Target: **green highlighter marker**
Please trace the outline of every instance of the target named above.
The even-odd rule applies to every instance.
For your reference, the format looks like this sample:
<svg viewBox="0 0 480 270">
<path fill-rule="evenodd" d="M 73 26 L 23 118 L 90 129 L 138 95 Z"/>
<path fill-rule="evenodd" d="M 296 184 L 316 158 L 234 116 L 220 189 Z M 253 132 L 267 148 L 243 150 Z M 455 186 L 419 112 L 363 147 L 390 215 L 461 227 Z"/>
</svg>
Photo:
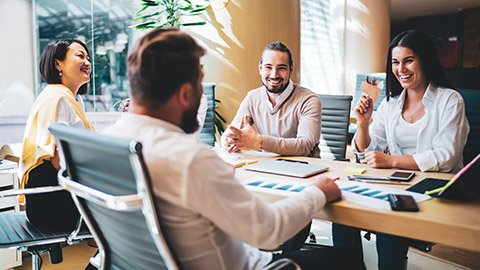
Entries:
<svg viewBox="0 0 480 270">
<path fill-rule="evenodd" d="M 444 187 L 441 187 L 433 190 L 427 191 L 424 192 L 425 195 L 428 195 L 440 192 L 443 188 L 444 190 Z"/>
</svg>

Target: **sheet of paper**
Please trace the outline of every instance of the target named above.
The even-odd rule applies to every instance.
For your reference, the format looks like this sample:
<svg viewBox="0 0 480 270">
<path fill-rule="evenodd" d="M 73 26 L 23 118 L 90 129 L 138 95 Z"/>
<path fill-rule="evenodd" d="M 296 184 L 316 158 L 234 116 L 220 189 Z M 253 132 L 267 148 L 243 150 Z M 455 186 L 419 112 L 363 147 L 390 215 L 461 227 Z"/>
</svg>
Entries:
<svg viewBox="0 0 480 270">
<path fill-rule="evenodd" d="M 363 205 L 369 207 L 382 210 L 391 210 L 388 200 L 388 194 L 400 194 L 411 195 L 417 203 L 430 199 L 430 196 L 413 192 L 388 187 L 381 185 L 351 181 L 336 181 L 337 186 L 342 190 L 342 199 Z M 253 177 L 243 182 L 243 183 L 247 189 L 255 191 L 279 195 L 286 196 L 291 196 L 302 190 L 310 182 L 304 181 L 296 181 L 284 179 L 279 179 L 264 177 Z"/>
<path fill-rule="evenodd" d="M 375 184 L 366 183 L 353 181 L 336 181 L 337 186 L 342 190 L 342 198 L 346 200 L 351 201 L 363 205 L 378 209 L 389 210 L 391 209 L 388 200 L 388 194 L 399 194 L 410 195 L 414 198 L 417 203 L 430 199 L 431 197 L 427 195 L 417 193 Z"/>
</svg>

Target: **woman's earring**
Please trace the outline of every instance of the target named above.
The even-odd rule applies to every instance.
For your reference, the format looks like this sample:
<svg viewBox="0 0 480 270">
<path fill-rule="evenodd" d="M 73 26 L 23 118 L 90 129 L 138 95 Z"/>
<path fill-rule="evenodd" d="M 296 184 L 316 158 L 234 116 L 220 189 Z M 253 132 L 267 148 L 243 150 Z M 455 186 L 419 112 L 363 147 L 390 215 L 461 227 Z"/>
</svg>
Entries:
<svg viewBox="0 0 480 270">
<path fill-rule="evenodd" d="M 59 76 L 60 78 L 63 74 L 61 70 L 59 72 Z"/>
</svg>

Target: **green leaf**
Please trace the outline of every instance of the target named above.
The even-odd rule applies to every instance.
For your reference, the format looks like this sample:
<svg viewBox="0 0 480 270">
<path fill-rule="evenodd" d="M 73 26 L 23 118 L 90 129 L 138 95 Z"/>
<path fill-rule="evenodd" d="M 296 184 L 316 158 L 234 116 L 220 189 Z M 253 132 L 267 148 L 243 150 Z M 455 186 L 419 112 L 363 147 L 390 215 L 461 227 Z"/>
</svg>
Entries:
<svg viewBox="0 0 480 270">
<path fill-rule="evenodd" d="M 156 21 L 147 21 L 149 22 L 145 22 L 134 25 L 131 27 L 138 29 L 143 29 L 152 28 L 155 23 L 156 25 Z"/>
<path fill-rule="evenodd" d="M 204 14 L 202 13 L 182 13 L 181 16 L 198 16 Z"/>
<path fill-rule="evenodd" d="M 183 23 L 180 25 L 185 26 L 195 26 L 204 25 L 208 23 L 204 21 L 203 22 L 199 22 L 187 23 Z"/>
<path fill-rule="evenodd" d="M 207 10 L 210 6 L 208 5 L 206 6 L 198 6 L 193 10 L 191 11 L 194 12 L 199 12 Z"/>
<path fill-rule="evenodd" d="M 145 6 L 150 6 L 148 7 L 153 6 L 158 6 L 161 4 L 157 2 L 146 2 L 141 4 L 141 5 Z"/>
<path fill-rule="evenodd" d="M 143 3 L 141 4 L 146 4 L 144 3 L 150 4 L 157 4 L 160 2 L 153 0 L 141 0 Z"/>
<path fill-rule="evenodd" d="M 142 20 L 156 16 L 158 16 L 162 14 L 164 12 L 162 11 L 158 12 L 156 12 L 146 15 L 137 17 L 134 19 L 135 21 Z"/>
<path fill-rule="evenodd" d="M 193 6 L 187 6 L 185 7 L 179 7 L 180 10 L 186 11 L 190 11 L 194 9 Z"/>
<path fill-rule="evenodd" d="M 142 12 L 146 10 L 146 9 L 149 7 L 144 5 L 141 9 L 136 12 L 135 15 L 137 15 Z"/>
</svg>

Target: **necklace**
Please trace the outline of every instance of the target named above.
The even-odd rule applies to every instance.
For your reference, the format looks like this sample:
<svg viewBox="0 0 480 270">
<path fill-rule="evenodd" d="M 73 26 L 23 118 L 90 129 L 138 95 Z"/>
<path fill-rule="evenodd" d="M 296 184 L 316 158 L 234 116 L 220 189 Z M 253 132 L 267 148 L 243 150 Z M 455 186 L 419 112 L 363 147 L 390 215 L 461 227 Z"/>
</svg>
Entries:
<svg viewBox="0 0 480 270">
<path fill-rule="evenodd" d="M 408 117 L 407 115 L 407 111 L 405 111 L 403 112 L 404 118 L 407 122 L 412 123 L 414 122 L 414 119 L 417 114 L 424 108 L 423 104 L 413 113 L 409 113 Z"/>
</svg>

